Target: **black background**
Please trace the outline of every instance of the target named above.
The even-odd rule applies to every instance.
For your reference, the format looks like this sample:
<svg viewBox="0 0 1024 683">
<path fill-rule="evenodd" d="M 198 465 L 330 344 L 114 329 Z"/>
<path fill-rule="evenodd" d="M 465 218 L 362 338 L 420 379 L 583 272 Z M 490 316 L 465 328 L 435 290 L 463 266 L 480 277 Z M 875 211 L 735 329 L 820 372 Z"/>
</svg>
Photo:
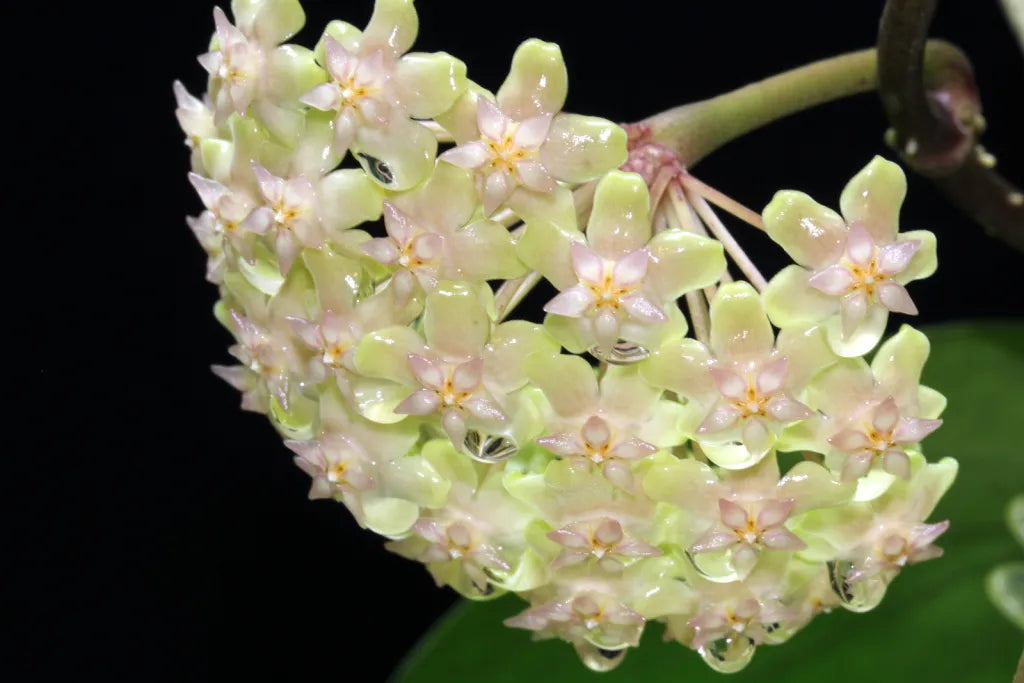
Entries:
<svg viewBox="0 0 1024 683">
<path fill-rule="evenodd" d="M 45 9 L 51 16 L 10 17 L 31 49 L 11 48 L 22 71 L 35 68 L 23 91 L 44 104 L 14 115 L 47 121 L 42 142 L 20 129 L 9 130 L 40 203 L 11 229 L 34 227 L 27 255 L 42 264 L 14 288 L 33 323 L 10 333 L 31 353 L 8 364 L 29 380 L 30 396 L 11 417 L 14 442 L 4 482 L 19 509 L 5 522 L 15 538 L 4 563 L 12 573 L 2 584 L 5 642 L 13 644 L 12 680 L 83 680 L 97 674 L 112 680 L 380 681 L 453 599 L 419 566 L 385 552 L 378 537 L 360 530 L 339 505 L 306 500 L 308 483 L 264 417 L 239 411 L 237 393 L 208 372 L 210 363 L 227 363 L 229 338 L 210 315 L 216 290 L 203 280 L 205 257 L 183 221 L 202 208 L 186 178 L 188 158 L 175 120 L 171 81 L 180 77 L 194 94 L 204 90 L 205 74 L 195 60 L 213 30 L 210 4 L 192 2 L 20 7 L 17 11 Z M 680 103 L 701 99 L 802 63 L 873 44 L 881 1 L 740 3 L 622 2 L 599 11 L 580 1 L 444 2 L 421 0 L 419 51 L 445 50 L 466 61 L 473 79 L 495 90 L 519 41 L 534 36 L 560 43 L 571 75 L 567 109 L 628 122 Z M 834 207 L 843 184 L 876 153 L 891 155 L 881 142 L 885 123 L 877 98 L 869 93 L 792 117 L 725 147 L 697 166 L 694 174 L 757 210 L 781 187 L 800 189 Z M 931 228 L 939 237 L 940 273 L 909 288 L 925 322 L 1024 314 L 1019 272 L 1024 260 L 984 235 L 920 178 L 911 176 L 902 229 Z M 989 126 L 984 140 L 1007 177 L 1024 184 L 1024 63 L 994 1 L 949 1 L 942 3 L 932 33 L 961 45 L 973 59 Z M 327 19 L 340 18 L 364 26 L 372 1 L 306 1 L 307 27 L 296 40 L 311 47 Z M 782 251 L 738 224 L 736 233 L 768 274 L 783 265 Z"/>
</svg>

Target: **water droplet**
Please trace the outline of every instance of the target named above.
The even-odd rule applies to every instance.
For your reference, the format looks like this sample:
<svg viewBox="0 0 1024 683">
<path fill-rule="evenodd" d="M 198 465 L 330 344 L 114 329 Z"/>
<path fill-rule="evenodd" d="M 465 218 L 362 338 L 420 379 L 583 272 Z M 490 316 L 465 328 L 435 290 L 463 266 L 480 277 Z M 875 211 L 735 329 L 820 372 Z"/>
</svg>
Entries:
<svg viewBox="0 0 1024 683">
<path fill-rule="evenodd" d="M 376 179 L 385 185 L 389 185 L 393 184 L 395 180 L 393 172 L 385 162 L 375 157 L 360 152 L 356 154 L 364 163 L 362 164 L 365 170 Z"/>
<path fill-rule="evenodd" d="M 592 347 L 588 352 L 594 357 L 614 365 L 630 365 L 641 361 L 647 358 L 650 354 L 649 350 L 645 347 L 639 344 L 622 339 L 619 339 L 615 345 L 606 353 L 602 353 L 597 346 Z"/>
<path fill-rule="evenodd" d="M 734 633 L 713 641 L 698 649 L 698 653 L 711 668 L 721 673 L 732 673 L 740 671 L 748 665 L 755 653 L 757 645 L 748 637 L 738 633 Z"/>
<path fill-rule="evenodd" d="M 483 434 L 473 428 L 467 432 L 464 442 L 464 450 L 474 459 L 481 462 L 490 463 L 500 462 L 514 456 L 518 451 L 518 447 L 514 440 L 503 435 Z"/>
<path fill-rule="evenodd" d="M 610 649 L 600 648 L 588 642 L 575 643 L 575 650 L 586 667 L 596 672 L 605 672 L 613 670 L 621 664 L 625 657 L 628 647 L 624 647 L 620 649 Z"/>
<path fill-rule="evenodd" d="M 855 565 L 848 561 L 834 561 L 828 563 L 830 583 L 832 589 L 839 599 L 843 607 L 854 612 L 866 612 L 876 607 L 881 601 L 885 593 L 887 584 L 882 575 L 864 576 L 851 581 L 849 577 L 856 569 Z"/>
</svg>

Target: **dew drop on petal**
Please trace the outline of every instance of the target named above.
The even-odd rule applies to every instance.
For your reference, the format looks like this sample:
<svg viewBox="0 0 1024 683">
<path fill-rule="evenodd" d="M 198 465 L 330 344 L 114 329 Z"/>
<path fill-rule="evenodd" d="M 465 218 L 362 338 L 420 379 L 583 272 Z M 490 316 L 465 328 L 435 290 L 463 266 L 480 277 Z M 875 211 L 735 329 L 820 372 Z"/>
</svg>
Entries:
<svg viewBox="0 0 1024 683">
<path fill-rule="evenodd" d="M 641 361 L 647 358 L 650 354 L 649 350 L 645 347 L 639 344 L 622 339 L 619 339 L 609 350 L 607 353 L 603 353 L 598 345 L 593 347 L 588 351 L 593 357 L 613 365 L 630 365 Z"/>
<path fill-rule="evenodd" d="M 850 575 L 856 570 L 856 566 L 848 561 L 829 561 L 828 565 L 830 582 L 831 587 L 845 609 L 855 612 L 866 612 L 875 608 L 881 601 L 884 596 L 887 584 L 881 576 L 864 576 L 854 580 L 850 580 Z"/>
<path fill-rule="evenodd" d="M 500 462 L 512 457 L 518 452 L 518 447 L 514 440 L 503 435 L 483 434 L 477 430 L 471 428 L 466 434 L 463 444 L 465 452 L 478 461 L 488 463 Z"/>
<path fill-rule="evenodd" d="M 757 645 L 748 637 L 739 633 L 734 633 L 713 641 L 698 649 L 699 654 L 710 667 L 719 673 L 732 673 L 740 671 L 748 665 L 755 653 Z"/>
<path fill-rule="evenodd" d="M 624 659 L 628 648 L 616 649 L 618 650 L 600 648 L 588 642 L 575 643 L 575 650 L 586 667 L 596 672 L 608 672 L 618 667 Z"/>
</svg>

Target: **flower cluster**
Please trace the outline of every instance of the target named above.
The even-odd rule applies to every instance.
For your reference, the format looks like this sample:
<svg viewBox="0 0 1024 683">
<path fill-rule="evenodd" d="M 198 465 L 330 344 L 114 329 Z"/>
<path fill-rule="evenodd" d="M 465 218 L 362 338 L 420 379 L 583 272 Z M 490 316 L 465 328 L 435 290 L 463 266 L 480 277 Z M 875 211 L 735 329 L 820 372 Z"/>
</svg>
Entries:
<svg viewBox="0 0 1024 683">
<path fill-rule="evenodd" d="M 466 65 L 448 54 L 410 52 L 419 26 L 412 0 L 378 0 L 366 29 L 331 21 L 313 50 L 285 43 L 305 22 L 298 0 L 235 0 L 232 19 L 214 9 L 215 35 L 200 62 L 209 73 L 208 94 L 200 100 L 176 82 L 177 114 L 192 152 L 190 179 L 206 210 L 188 222 L 209 257 L 206 277 L 220 290 L 216 316 L 238 341 L 229 351 L 240 363 L 214 370 L 243 393 L 243 408 L 267 414 L 312 482 L 309 496 L 340 501 L 362 526 L 388 538 L 391 550 L 424 563 L 437 582 L 476 600 L 514 592 L 530 604 L 507 624 L 571 642 L 589 668 L 610 670 L 654 620 L 720 672 L 742 669 L 759 645 L 783 642 L 822 611 L 872 609 L 903 566 L 939 555 L 934 542 L 947 526 L 925 521 L 957 473 L 955 461 L 926 462 L 919 443 L 939 426 L 944 397 L 918 384 L 929 341 L 909 325 L 880 344 L 888 315 L 916 312 L 905 285 L 935 268 L 935 242 L 929 232 L 898 233 L 898 212 L 906 186 L 898 166 L 876 157 L 841 194 L 841 215 L 796 192 L 780 192 L 763 213 L 768 233 L 797 262 L 773 278 L 763 293 L 728 275 L 724 246 L 697 229 L 691 210 L 653 196 L 644 177 L 627 171 L 628 135 L 608 120 L 562 112 L 568 81 L 559 47 L 534 39 L 520 45 L 496 94 L 467 79 Z M 554 289 L 541 322 L 505 319 L 529 287 L 544 281 Z"/>
</svg>

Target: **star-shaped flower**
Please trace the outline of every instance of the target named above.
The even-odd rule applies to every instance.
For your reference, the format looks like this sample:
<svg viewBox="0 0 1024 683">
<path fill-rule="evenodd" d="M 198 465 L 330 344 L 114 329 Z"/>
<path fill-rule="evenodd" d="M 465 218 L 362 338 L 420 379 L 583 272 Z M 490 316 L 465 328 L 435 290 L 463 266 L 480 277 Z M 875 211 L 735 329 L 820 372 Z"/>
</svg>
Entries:
<svg viewBox="0 0 1024 683">
<path fill-rule="evenodd" d="M 488 94 L 468 93 L 449 115 L 440 119 L 453 134 L 459 145 L 441 155 L 440 159 L 475 172 L 485 215 L 489 216 L 508 201 L 518 213 L 531 203 L 559 189 L 558 181 L 577 183 L 592 180 L 617 167 L 626 159 L 626 135 L 619 127 L 605 120 L 559 113 L 566 97 L 567 75 L 560 50 L 557 45 L 533 39 L 521 44 L 514 56 L 509 74 L 493 102 Z"/>
<path fill-rule="evenodd" d="M 526 221 L 527 227 L 516 248 L 522 261 L 552 282 L 562 292 L 544 306 L 549 315 L 545 325 L 567 350 L 577 353 L 594 348 L 599 356 L 607 356 L 619 341 L 637 343 L 648 349 L 655 348 L 666 334 L 685 334 L 685 323 L 674 301 L 684 293 L 716 282 L 725 270 L 725 260 L 720 243 L 679 230 L 665 230 L 653 236 L 647 187 L 639 175 L 612 171 L 597 184 L 593 208 L 585 234 L 540 218 Z"/>
<path fill-rule="evenodd" d="M 376 0 L 373 16 L 363 32 L 344 22 L 333 22 L 327 28 L 318 52 L 331 79 L 301 95 L 301 102 L 320 110 L 337 112 L 334 123 L 335 138 L 333 152 L 340 157 L 350 150 L 374 181 L 390 190 L 409 189 L 424 180 L 432 170 L 437 143 L 434 135 L 415 120 L 432 118 L 449 109 L 466 87 L 465 64 L 447 54 L 406 54 L 416 37 L 418 20 L 412 0 Z"/>
<path fill-rule="evenodd" d="M 711 460 L 722 467 L 740 469 L 757 462 L 774 447 L 789 426 L 812 417 L 815 413 L 799 399 L 808 381 L 823 368 L 837 360 L 826 344 L 822 329 L 814 327 L 795 328 L 783 331 L 776 340 L 759 295 L 745 281 L 721 285 L 710 307 L 710 348 L 692 339 L 676 337 L 666 341 L 641 371 L 649 382 L 675 391 L 686 398 L 690 432 Z"/>
<path fill-rule="evenodd" d="M 898 232 L 898 215 L 906 190 L 906 179 L 900 167 L 877 156 L 847 184 L 840 198 L 841 216 L 798 191 L 779 191 L 763 212 L 767 232 L 799 265 L 785 268 L 771 280 L 765 292 L 766 309 L 773 322 L 782 328 L 807 323 L 824 323 L 831 346 L 840 355 L 848 357 L 861 356 L 875 346 L 881 338 L 890 311 L 916 315 L 917 310 L 903 285 L 930 275 L 936 269 L 935 236 L 926 231 Z"/>
</svg>

